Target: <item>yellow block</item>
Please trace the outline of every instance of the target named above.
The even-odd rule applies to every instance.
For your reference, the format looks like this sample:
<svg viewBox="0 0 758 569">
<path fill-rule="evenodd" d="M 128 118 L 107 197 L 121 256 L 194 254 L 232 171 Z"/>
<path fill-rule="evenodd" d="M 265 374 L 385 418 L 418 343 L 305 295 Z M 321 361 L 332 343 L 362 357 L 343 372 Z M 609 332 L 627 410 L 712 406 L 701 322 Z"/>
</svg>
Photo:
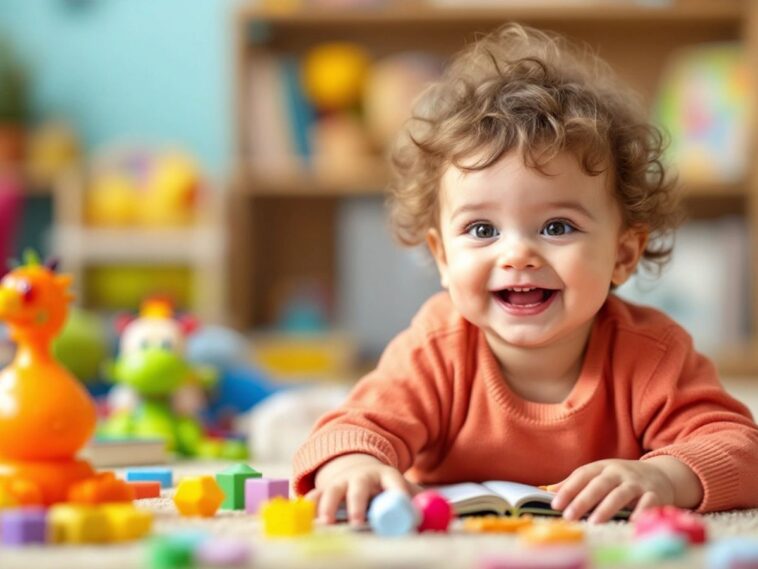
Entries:
<svg viewBox="0 0 758 569">
<path fill-rule="evenodd" d="M 553 545 L 578 543 L 584 541 L 584 530 L 577 524 L 559 520 L 534 524 L 519 532 L 519 537 L 524 544 L 535 546 Z"/>
<path fill-rule="evenodd" d="M 51 540 L 55 543 L 105 543 L 110 541 L 110 529 L 106 515 L 101 508 L 88 506 L 69 504 L 59 504 L 50 508 L 48 519 L 51 535 Z"/>
<path fill-rule="evenodd" d="M 264 534 L 268 537 L 290 537 L 311 534 L 315 515 L 315 502 L 301 498 L 290 500 L 280 497 L 276 497 L 263 504 L 261 508 L 261 516 L 263 523 Z"/>
<path fill-rule="evenodd" d="M 175 504 L 181 515 L 187 516 L 213 517 L 224 499 L 224 493 L 213 476 L 198 476 L 196 477 L 187 477 L 181 480 L 173 499 Z"/>
<path fill-rule="evenodd" d="M 149 533 L 152 527 L 153 520 L 153 516 L 152 512 L 136 508 L 132 503 L 114 503 L 112 504 L 105 504 L 100 508 L 106 515 L 110 528 L 111 537 L 112 541 L 126 541 L 135 540 L 143 537 Z"/>
<path fill-rule="evenodd" d="M 355 342 L 346 336 L 338 333 L 317 333 L 309 334 L 264 333 L 254 335 L 252 339 L 252 357 L 264 370 L 281 379 L 292 377 L 301 380 L 305 377 L 316 379 L 322 378 L 331 380 L 348 375 L 355 367 L 357 359 L 357 348 Z"/>
</svg>

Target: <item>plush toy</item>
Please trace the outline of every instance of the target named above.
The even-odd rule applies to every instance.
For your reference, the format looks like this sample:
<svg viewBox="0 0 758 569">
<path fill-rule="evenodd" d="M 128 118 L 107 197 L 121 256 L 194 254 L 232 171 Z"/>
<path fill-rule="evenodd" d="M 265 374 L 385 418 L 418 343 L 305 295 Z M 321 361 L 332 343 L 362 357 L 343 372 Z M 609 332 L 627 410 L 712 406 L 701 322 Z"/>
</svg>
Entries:
<svg viewBox="0 0 758 569">
<path fill-rule="evenodd" d="M 143 303 L 139 317 L 123 319 L 119 325 L 121 334 L 119 355 L 110 370 L 109 377 L 118 384 L 110 395 L 111 413 L 98 432 L 101 436 L 118 438 L 129 437 L 166 439 L 168 449 L 185 456 L 210 454 L 239 458 L 244 445 L 233 441 L 209 441 L 197 417 L 205 404 L 204 391 L 216 381 L 215 372 L 208 368 L 192 367 L 184 357 L 185 338 L 195 330 L 197 322 L 191 317 L 175 317 L 170 302 L 159 299 L 151 299 Z"/>
</svg>

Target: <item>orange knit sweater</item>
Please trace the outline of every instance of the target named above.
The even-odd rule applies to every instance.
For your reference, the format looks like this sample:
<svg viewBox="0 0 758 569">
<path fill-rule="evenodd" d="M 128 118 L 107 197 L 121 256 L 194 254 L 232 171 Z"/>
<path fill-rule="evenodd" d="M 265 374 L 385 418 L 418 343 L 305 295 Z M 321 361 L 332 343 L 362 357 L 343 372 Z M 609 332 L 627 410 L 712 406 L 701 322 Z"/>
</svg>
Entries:
<svg viewBox="0 0 758 569">
<path fill-rule="evenodd" d="M 557 483 L 583 464 L 606 458 L 643 459 L 664 454 L 679 458 L 699 476 L 705 490 L 699 512 L 758 506 L 758 430 L 747 409 L 723 391 L 712 363 L 693 350 L 691 338 L 681 327 L 658 311 L 629 304 L 611 295 L 595 319 L 580 377 L 565 401 L 555 404 L 529 402 L 511 392 L 482 333 L 456 313 L 446 292 L 429 299 L 408 328 L 389 344 L 376 369 L 360 380 L 343 406 L 323 416 L 294 458 L 294 489 L 302 495 L 312 488 L 315 472 L 328 460 L 350 452 L 368 453 L 406 473 L 408 479 L 424 484 L 501 479 L 537 485 Z"/>
</svg>

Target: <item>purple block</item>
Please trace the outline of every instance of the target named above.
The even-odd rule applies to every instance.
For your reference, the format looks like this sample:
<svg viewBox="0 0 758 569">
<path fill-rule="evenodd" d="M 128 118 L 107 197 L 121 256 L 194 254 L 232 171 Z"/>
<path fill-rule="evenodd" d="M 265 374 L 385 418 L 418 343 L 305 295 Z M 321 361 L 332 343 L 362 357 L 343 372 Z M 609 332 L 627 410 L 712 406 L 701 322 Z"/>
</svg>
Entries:
<svg viewBox="0 0 758 569">
<path fill-rule="evenodd" d="M 245 480 L 245 509 L 247 513 L 257 514 L 260 507 L 263 503 L 274 497 L 289 498 L 289 480 L 285 479 L 253 478 Z"/>
<path fill-rule="evenodd" d="M 41 508 L 19 508 L 21 509 L 6 510 L 0 519 L 0 535 L 2 538 L 2 543 L 6 545 L 21 545 L 35 543 L 46 543 L 47 525 L 46 521 L 47 515 L 45 510 Z"/>
<path fill-rule="evenodd" d="M 247 564 L 251 556 L 251 549 L 248 543 L 235 540 L 214 538 L 205 541 L 199 545 L 195 552 L 196 559 L 203 565 L 209 565 L 215 567 L 235 567 Z"/>
</svg>

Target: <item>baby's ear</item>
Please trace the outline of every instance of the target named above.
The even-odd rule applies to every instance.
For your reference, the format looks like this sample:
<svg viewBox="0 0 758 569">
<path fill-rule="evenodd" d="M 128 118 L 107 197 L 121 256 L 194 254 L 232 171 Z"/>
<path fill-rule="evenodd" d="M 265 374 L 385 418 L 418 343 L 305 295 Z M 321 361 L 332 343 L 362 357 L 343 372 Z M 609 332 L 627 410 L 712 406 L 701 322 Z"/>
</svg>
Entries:
<svg viewBox="0 0 758 569">
<path fill-rule="evenodd" d="M 427 232 L 426 241 L 428 247 L 436 263 L 440 277 L 441 286 L 446 289 L 448 288 L 448 274 L 446 257 L 442 238 L 437 230 L 433 228 Z"/>
<path fill-rule="evenodd" d="M 619 286 L 628 280 L 634 272 L 645 249 L 649 238 L 649 233 L 647 229 L 643 227 L 631 227 L 624 230 L 620 235 L 618 244 L 616 262 L 612 275 L 611 281 L 614 286 Z"/>
</svg>

